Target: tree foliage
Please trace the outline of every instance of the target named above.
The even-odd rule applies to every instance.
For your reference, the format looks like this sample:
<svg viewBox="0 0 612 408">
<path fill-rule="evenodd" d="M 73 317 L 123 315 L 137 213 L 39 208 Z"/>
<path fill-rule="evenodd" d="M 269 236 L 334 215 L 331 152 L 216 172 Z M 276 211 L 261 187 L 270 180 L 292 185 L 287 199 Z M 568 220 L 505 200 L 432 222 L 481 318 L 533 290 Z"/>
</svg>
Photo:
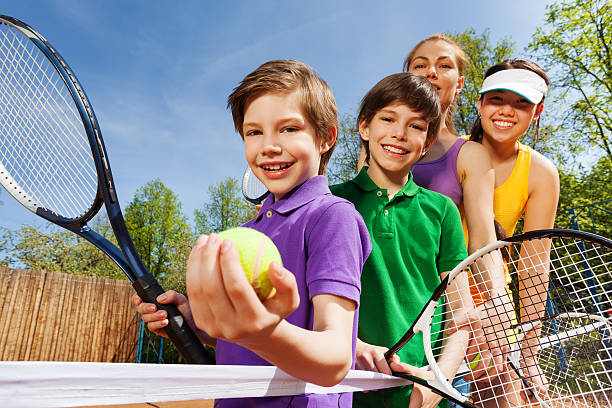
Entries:
<svg viewBox="0 0 612 408">
<path fill-rule="evenodd" d="M 594 147 L 598 149 L 599 155 L 605 154 L 612 160 L 611 139 L 612 131 L 612 3 L 608 0 L 564 0 L 550 3 L 547 7 L 545 24 L 536 31 L 528 48 L 551 75 L 556 93 L 557 106 L 560 110 L 559 118 L 562 128 L 557 137 L 563 137 L 562 143 L 565 147 L 566 157 L 570 157 L 575 153 Z"/>
<path fill-rule="evenodd" d="M 356 176 L 359 156 L 361 148 L 361 140 L 357 126 L 356 119 L 353 115 L 346 114 L 339 122 L 338 135 L 335 149 L 331 159 L 328 165 L 328 178 L 330 184 L 337 184 L 351 179 Z"/>
<path fill-rule="evenodd" d="M 495 43 L 490 39 L 490 30 L 486 29 L 479 35 L 472 27 L 462 32 L 454 33 L 447 33 L 447 35 L 456 41 L 460 45 L 467 55 L 470 63 L 464 72 L 465 79 L 465 83 L 458 102 L 454 123 L 456 128 L 460 135 L 464 135 L 469 134 L 473 123 L 478 114 L 477 109 L 477 102 L 485 71 L 491 66 L 513 56 L 514 52 L 514 44 L 510 39 L 506 37 Z"/>
<path fill-rule="evenodd" d="M 208 201 L 204 203 L 202 209 L 196 209 L 194 213 L 195 225 L 195 229 L 198 234 L 209 234 L 215 232 L 220 232 L 229 228 L 236 227 L 244 223 L 254 217 L 256 213 L 256 209 L 254 205 L 248 202 L 242 197 L 240 183 L 236 178 L 228 177 L 218 183 L 208 187 Z"/>
<path fill-rule="evenodd" d="M 607 156 L 603 156 L 596 165 L 589 170 L 582 173 L 572 173 L 560 171 L 561 193 L 557 221 L 557 227 L 572 228 L 578 227 L 583 230 L 594 232 L 607 237 L 612 237 L 612 225 L 609 220 L 612 213 L 612 192 L 609 187 L 612 183 L 612 161 Z"/>
<path fill-rule="evenodd" d="M 17 265 L 30 269 L 116 279 L 126 279 L 121 270 L 103 253 L 90 243 L 74 234 L 46 223 L 41 229 L 27 224 L 14 231 L 3 229 L 0 233 L 0 252 L 4 255 L 0 263 L 6 266 Z M 114 239 L 108 219 L 104 216 L 99 216 L 90 222 L 90 226 L 104 237 L 112 241 Z"/>
<path fill-rule="evenodd" d="M 169 280 L 175 280 L 174 274 L 184 274 L 184 263 L 182 262 L 185 256 L 185 248 L 190 248 L 193 241 L 193 235 L 186 216 L 182 212 L 182 205 L 177 196 L 160 181 L 156 179 L 137 190 L 133 199 L 126 208 L 125 213 L 126 224 L 136 248 L 142 259 L 144 264 L 149 270 L 163 285 Z"/>
</svg>

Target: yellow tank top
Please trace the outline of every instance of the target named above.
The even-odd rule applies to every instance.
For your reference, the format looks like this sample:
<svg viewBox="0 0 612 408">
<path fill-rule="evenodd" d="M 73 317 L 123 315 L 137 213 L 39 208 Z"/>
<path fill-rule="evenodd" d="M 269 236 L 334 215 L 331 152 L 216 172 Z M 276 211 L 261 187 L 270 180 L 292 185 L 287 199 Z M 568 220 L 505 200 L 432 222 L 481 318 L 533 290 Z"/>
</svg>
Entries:
<svg viewBox="0 0 612 408">
<path fill-rule="evenodd" d="M 528 197 L 528 184 L 531 155 L 531 148 L 519 142 L 519 150 L 515 165 L 511 174 L 505 182 L 494 190 L 494 210 L 495 218 L 504 228 L 509 237 L 513 235 L 518 221 L 524 212 Z"/>
<path fill-rule="evenodd" d="M 519 142 L 519 151 L 515 165 L 511 174 L 505 182 L 500 186 L 494 189 L 494 212 L 495 218 L 502 226 L 505 230 L 508 236 L 512 236 L 519 219 L 523 215 L 528 197 L 528 183 L 531 155 L 531 148 Z M 466 244 L 467 245 L 469 237 L 464 212 L 461 204 L 460 211 Z M 469 140 L 469 135 L 462 136 L 462 138 Z"/>
<path fill-rule="evenodd" d="M 510 176 L 503 184 L 494 189 L 494 212 L 495 218 L 502 226 L 505 229 L 508 236 L 512 236 L 519 219 L 523 215 L 528 197 L 528 183 L 531 155 L 531 150 L 528 146 L 518 143 L 519 149 L 515 165 Z M 470 274 L 469 279 L 471 294 L 477 305 L 487 300 L 480 293 Z M 461 213 L 466 245 L 469 238 L 463 210 Z M 505 268 L 505 274 L 506 282 L 508 285 L 511 281 L 507 268 Z"/>
</svg>

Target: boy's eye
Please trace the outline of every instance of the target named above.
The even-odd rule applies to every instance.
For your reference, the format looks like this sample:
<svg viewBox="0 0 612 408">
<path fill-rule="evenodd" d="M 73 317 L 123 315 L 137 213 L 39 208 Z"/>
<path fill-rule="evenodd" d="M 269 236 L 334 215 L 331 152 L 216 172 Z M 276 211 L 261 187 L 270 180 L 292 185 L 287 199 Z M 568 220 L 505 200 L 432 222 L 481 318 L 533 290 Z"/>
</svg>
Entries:
<svg viewBox="0 0 612 408">
<path fill-rule="evenodd" d="M 290 133 L 299 131 L 298 130 L 298 128 L 290 126 L 286 127 L 281 130 L 284 132 Z"/>
<path fill-rule="evenodd" d="M 261 134 L 261 131 L 257 130 L 249 130 L 243 135 L 248 136 L 253 136 Z"/>
<path fill-rule="evenodd" d="M 413 124 L 410 126 L 414 129 L 421 131 L 424 131 L 428 128 L 424 125 L 420 124 Z"/>
<path fill-rule="evenodd" d="M 381 117 L 381 120 L 387 122 L 392 122 L 392 118 L 388 117 Z"/>
</svg>

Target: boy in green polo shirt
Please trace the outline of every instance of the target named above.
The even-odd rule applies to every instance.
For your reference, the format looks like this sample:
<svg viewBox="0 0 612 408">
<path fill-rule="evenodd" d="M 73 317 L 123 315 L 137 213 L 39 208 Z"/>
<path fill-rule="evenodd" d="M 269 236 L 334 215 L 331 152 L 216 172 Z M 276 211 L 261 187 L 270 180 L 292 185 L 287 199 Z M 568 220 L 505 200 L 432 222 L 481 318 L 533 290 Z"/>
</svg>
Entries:
<svg viewBox="0 0 612 408">
<path fill-rule="evenodd" d="M 418 187 L 413 181 L 410 170 L 414 164 L 431 146 L 440 125 L 441 111 L 437 91 L 426 78 L 408 73 L 398 73 L 384 78 L 370 90 L 362 100 L 358 117 L 359 132 L 366 152 L 366 165 L 353 180 L 331 187 L 332 193 L 351 201 L 363 217 L 371 236 L 373 249 L 363 268 L 361 301 L 358 331 L 356 368 L 391 373 L 384 357 L 384 352 L 400 338 L 415 319 L 441 281 L 440 275 L 451 270 L 467 256 L 462 226 L 457 208 L 447 196 Z M 365 393 L 356 393 L 353 407 L 403 407 L 414 406 L 422 407 L 446 406 L 440 397 L 422 386 L 406 386 Z M 422 334 L 420 333 L 398 352 L 405 371 L 407 365 L 421 367 L 427 364 L 422 345 Z M 442 364 L 443 354 L 437 360 L 447 378 L 453 378 L 460 361 L 446 361 Z M 392 364 L 394 370 L 400 371 L 400 365 Z"/>
</svg>

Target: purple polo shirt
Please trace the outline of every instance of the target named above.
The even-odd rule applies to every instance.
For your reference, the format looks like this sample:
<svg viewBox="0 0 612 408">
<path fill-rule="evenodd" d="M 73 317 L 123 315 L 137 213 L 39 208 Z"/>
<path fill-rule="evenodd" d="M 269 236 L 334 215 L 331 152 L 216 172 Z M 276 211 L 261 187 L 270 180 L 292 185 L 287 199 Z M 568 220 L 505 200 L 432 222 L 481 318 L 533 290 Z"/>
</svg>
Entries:
<svg viewBox="0 0 612 408">
<path fill-rule="evenodd" d="M 311 330 L 313 323 L 313 308 L 312 297 L 318 294 L 332 294 L 353 300 L 358 306 L 361 288 L 360 281 L 362 267 L 371 250 L 371 244 L 369 234 L 361 216 L 350 202 L 331 194 L 326 176 L 315 176 L 294 189 L 277 201 L 270 195 L 263 204 L 258 216 L 244 225 L 262 232 L 269 236 L 278 248 L 285 268 L 295 274 L 300 296 L 300 306 L 286 320 L 294 325 Z M 309 394 L 281 397 L 225 399 L 217 401 L 215 407 L 352 407 L 352 393 L 320 395 Z M 267 361 L 247 349 L 232 343 L 218 340 L 216 353 L 217 365 L 271 365 Z M 353 325 L 352 345 L 354 357 L 357 334 L 358 313 L 357 308 Z"/>
</svg>

